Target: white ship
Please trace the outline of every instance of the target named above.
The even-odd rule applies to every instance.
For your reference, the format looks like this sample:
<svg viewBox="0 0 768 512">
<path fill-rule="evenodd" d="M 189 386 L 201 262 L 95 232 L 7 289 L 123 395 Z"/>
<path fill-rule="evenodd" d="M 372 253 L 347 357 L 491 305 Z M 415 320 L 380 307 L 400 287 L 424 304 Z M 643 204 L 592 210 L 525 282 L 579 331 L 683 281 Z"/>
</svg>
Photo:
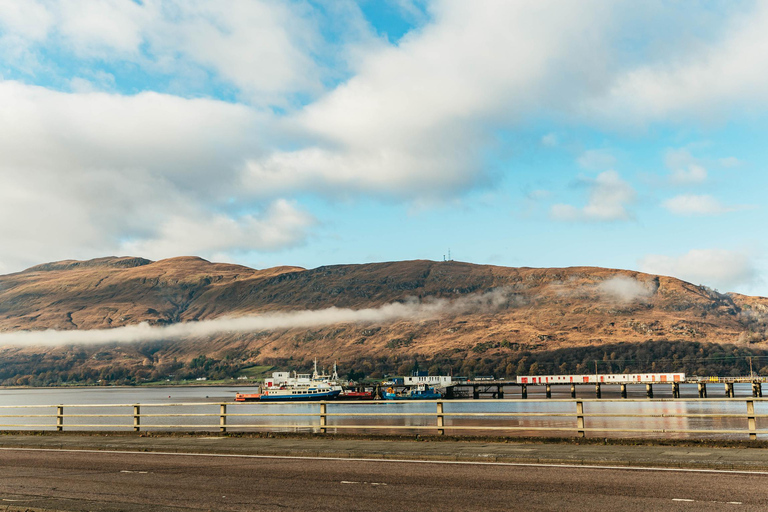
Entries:
<svg viewBox="0 0 768 512">
<path fill-rule="evenodd" d="M 315 360 L 313 374 L 298 374 L 294 372 L 293 378 L 289 372 L 274 372 L 271 378 L 265 380 L 261 393 L 255 394 L 237 394 L 235 400 L 240 401 L 302 401 L 327 400 L 337 398 L 342 391 L 342 387 L 337 384 L 338 378 L 335 362 L 333 375 L 320 374 L 317 369 L 317 360 Z"/>
</svg>

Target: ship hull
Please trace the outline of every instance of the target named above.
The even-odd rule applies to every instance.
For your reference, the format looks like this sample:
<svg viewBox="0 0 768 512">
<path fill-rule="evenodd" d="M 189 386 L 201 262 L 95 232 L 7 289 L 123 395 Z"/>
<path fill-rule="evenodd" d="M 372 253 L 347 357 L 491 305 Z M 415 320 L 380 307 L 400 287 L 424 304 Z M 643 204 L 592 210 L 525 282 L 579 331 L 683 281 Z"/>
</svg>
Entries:
<svg viewBox="0 0 768 512">
<path fill-rule="evenodd" d="M 258 400 L 264 402 L 273 401 L 312 401 L 333 400 L 340 394 L 340 390 L 332 390 L 327 392 L 313 393 L 289 394 L 278 393 L 272 394 L 262 394 Z"/>
</svg>

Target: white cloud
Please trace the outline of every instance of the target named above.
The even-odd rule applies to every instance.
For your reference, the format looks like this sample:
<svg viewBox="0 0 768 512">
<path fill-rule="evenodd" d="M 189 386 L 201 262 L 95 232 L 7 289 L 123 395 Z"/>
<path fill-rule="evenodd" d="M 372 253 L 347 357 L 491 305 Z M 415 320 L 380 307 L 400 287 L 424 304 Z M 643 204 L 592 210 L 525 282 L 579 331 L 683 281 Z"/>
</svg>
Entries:
<svg viewBox="0 0 768 512">
<path fill-rule="evenodd" d="M 694 215 L 715 215 L 733 211 L 735 209 L 723 206 L 718 200 L 710 195 L 679 195 L 663 201 L 662 206 L 674 214 L 687 216 Z"/>
<path fill-rule="evenodd" d="M 768 3 L 756 2 L 746 8 L 733 4 L 740 12 L 736 13 L 727 9 L 721 12 L 717 32 L 686 45 L 662 45 L 664 49 L 676 54 L 638 63 L 612 77 L 608 93 L 587 100 L 582 104 L 581 113 L 623 124 L 635 124 L 686 118 L 694 118 L 707 121 L 728 116 L 735 112 L 751 113 L 756 105 L 768 106 L 768 69 L 760 64 L 768 50 Z M 703 12 L 691 12 L 691 20 L 697 22 Z M 658 17 L 666 16 L 662 9 Z"/>
<path fill-rule="evenodd" d="M 655 292 L 657 288 L 650 283 L 645 283 L 629 277 L 621 276 L 617 276 L 599 283 L 596 287 L 597 292 L 604 297 L 613 300 L 625 303 L 650 298 Z"/>
<path fill-rule="evenodd" d="M 511 299 L 509 291 L 502 288 L 479 294 L 468 295 L 454 300 L 428 298 L 423 301 L 413 298 L 404 302 L 385 304 L 380 307 L 356 310 L 336 307 L 312 310 L 304 310 L 235 317 L 221 317 L 210 320 L 177 323 L 166 326 L 151 326 L 145 322 L 110 329 L 23 331 L 0 332 L 0 346 L 18 345 L 27 346 L 75 344 L 122 343 L 176 339 L 185 340 L 208 337 L 223 333 L 281 330 L 295 328 L 315 328 L 342 323 L 377 324 L 389 323 L 400 320 L 414 320 L 423 321 L 475 312 L 492 313 L 504 307 Z"/>
<path fill-rule="evenodd" d="M 547 147 L 557 147 L 559 144 L 559 138 L 556 133 L 552 132 L 542 136 L 541 140 L 541 144 Z"/>
<path fill-rule="evenodd" d="M 610 151 L 602 149 L 596 150 L 588 150 L 584 152 L 578 157 L 577 162 L 581 167 L 589 170 L 602 171 L 612 168 L 617 162 L 616 158 L 612 155 Z"/>
<path fill-rule="evenodd" d="M 172 215 L 166 218 L 152 238 L 122 243 L 121 252 L 131 254 L 137 254 L 154 259 L 159 259 L 171 254 L 224 254 L 228 252 L 269 251 L 291 247 L 303 242 L 307 235 L 307 229 L 317 222 L 312 216 L 300 209 L 294 204 L 285 200 L 276 200 L 260 215 L 246 215 L 234 218 L 223 214 L 193 217 L 186 215 Z"/>
<path fill-rule="evenodd" d="M 708 175 L 707 170 L 703 167 L 699 165 L 691 165 L 686 169 L 677 168 L 672 170 L 670 176 L 670 182 L 675 185 L 692 185 L 704 183 L 707 179 Z"/>
<path fill-rule="evenodd" d="M 453 195 L 488 179 L 483 163 L 484 150 L 493 143 L 493 128 L 517 123 L 538 107 L 563 101 L 553 81 L 567 76 L 575 89 L 581 88 L 593 64 L 572 57 L 584 53 L 594 54 L 597 35 L 583 37 L 604 14 L 581 5 L 554 2 L 518 2 L 486 4 L 493 8 L 480 8 L 474 3 L 445 1 L 431 5 L 432 23 L 403 38 L 398 45 L 377 49 L 360 62 L 355 76 L 293 117 L 290 122 L 306 143 L 297 149 L 283 150 L 248 163 L 254 189 L 276 194 L 295 189 L 370 193 L 412 198 Z"/>
<path fill-rule="evenodd" d="M 590 189 L 588 203 L 581 208 L 566 204 L 556 204 L 552 206 L 550 213 L 553 219 L 563 221 L 608 221 L 627 220 L 632 217 L 626 207 L 635 201 L 636 193 L 628 183 L 621 179 L 616 171 L 610 170 L 599 174 L 594 180 L 585 180 Z"/>
<path fill-rule="evenodd" d="M 288 105 L 291 95 L 299 93 L 317 95 L 322 89 L 322 72 L 312 57 L 331 50 L 322 40 L 315 18 L 319 15 L 311 7 L 298 3 L 257 0 L 221 3 L 196 0 L 147 0 L 143 2 L 116 0 L 70 0 L 59 2 L 48 2 L 1 0 L 0 5 L 0 27 L 5 27 L 7 32 L 0 40 L 0 48 L 10 49 L 39 69 L 35 55 L 44 55 L 50 47 L 85 61 L 131 62 L 149 71 L 180 75 L 194 73 L 193 68 L 213 72 L 220 79 L 234 85 L 249 102 L 260 105 Z M 348 30 L 358 22 L 351 14 L 343 18 Z M 34 74 L 35 69 L 27 69 L 28 74 Z"/>
<path fill-rule="evenodd" d="M 706 182 L 708 175 L 706 168 L 701 164 L 700 160 L 694 157 L 687 148 L 679 148 L 677 149 L 669 149 L 666 153 L 664 158 L 665 164 L 670 172 L 668 179 L 670 184 L 678 186 L 695 185 Z"/>
<path fill-rule="evenodd" d="M 21 1 L 7 0 L 0 0 L 0 26 L 3 30 L 3 37 L 16 37 L 35 41 L 44 40 L 53 24 L 53 17 L 44 5 L 34 0 Z"/>
<path fill-rule="evenodd" d="M 742 163 L 738 158 L 734 157 L 727 157 L 719 159 L 720 166 L 721 165 L 726 168 L 732 168 L 740 166 Z"/>
<path fill-rule="evenodd" d="M 685 254 L 677 257 L 662 255 L 647 255 L 639 261 L 640 268 L 643 272 L 673 276 L 697 284 L 703 284 L 724 291 L 734 291 L 741 287 L 748 287 L 756 285 L 759 280 L 758 272 L 749 254 L 745 252 L 719 249 L 692 250 Z"/>
<path fill-rule="evenodd" d="M 187 99 L 154 93 L 125 96 L 102 93 L 67 94 L 7 81 L 0 83 L 0 184 L 0 265 L 15 270 L 40 262 L 72 257 L 83 258 L 115 253 L 124 248 L 147 249 L 155 258 L 186 254 L 205 255 L 230 249 L 269 251 L 300 244 L 314 220 L 293 202 L 271 200 L 271 206 L 254 202 L 241 185 L 241 163 L 246 157 L 258 154 L 264 118 L 245 106 L 203 99 Z M 225 214 L 228 207 L 239 213 Z M 255 214 L 261 204 L 262 214 Z"/>
</svg>

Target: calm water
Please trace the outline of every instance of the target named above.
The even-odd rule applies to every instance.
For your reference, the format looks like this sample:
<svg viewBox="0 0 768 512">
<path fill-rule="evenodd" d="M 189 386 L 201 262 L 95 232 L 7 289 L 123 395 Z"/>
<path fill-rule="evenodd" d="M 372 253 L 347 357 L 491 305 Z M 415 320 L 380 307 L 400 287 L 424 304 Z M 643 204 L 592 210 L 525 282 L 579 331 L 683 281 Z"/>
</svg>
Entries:
<svg viewBox="0 0 768 512">
<path fill-rule="evenodd" d="M 158 415 L 141 417 L 142 427 L 169 426 L 179 429 L 200 430 L 218 426 L 219 405 L 209 402 L 228 402 L 228 426 L 233 430 L 309 431 L 319 425 L 319 404 L 283 404 L 233 403 L 235 392 L 256 392 L 256 388 L 234 387 L 101 388 L 0 389 L 0 429 L 54 429 L 56 405 L 64 405 L 66 430 L 94 430 L 93 424 L 121 426 L 128 430 L 133 426 L 133 408 L 124 404 L 142 403 L 141 415 Z M 548 429 L 575 427 L 575 417 L 540 416 L 534 417 L 494 416 L 494 413 L 532 412 L 550 414 L 575 412 L 575 403 L 546 402 L 544 387 L 529 386 L 528 401 L 480 400 L 469 402 L 445 402 L 444 413 L 486 413 L 487 417 L 446 416 L 444 426 L 522 427 L 521 431 L 498 430 L 468 431 L 446 429 L 449 434 L 472 435 L 574 435 L 572 431 L 558 433 Z M 746 404 L 742 401 L 728 402 L 666 402 L 656 403 L 620 402 L 585 402 L 585 413 L 668 414 L 738 414 L 739 418 L 586 418 L 587 428 L 616 429 L 637 428 L 723 430 L 746 428 Z M 420 430 L 419 426 L 436 426 L 435 404 L 418 402 L 362 404 L 342 402 L 328 404 L 328 432 L 357 431 L 343 428 L 348 425 L 368 425 L 367 432 L 435 433 L 434 429 Z M 587 434 L 593 436 L 746 438 L 746 435 L 722 434 L 651 433 L 641 434 L 602 431 Z M 671 398 L 671 386 L 655 385 L 654 398 Z M 620 398 L 619 387 L 603 385 L 602 398 Z M 552 398 L 570 398 L 569 386 L 553 386 Z M 724 398 L 723 385 L 708 384 L 709 398 Z M 576 388 L 578 398 L 594 398 L 594 386 L 581 386 Z M 629 385 L 628 398 L 645 398 L 645 387 Z M 751 385 L 735 384 L 736 397 L 751 397 Z M 696 385 L 681 385 L 682 398 L 696 398 Z M 506 399 L 520 399 L 518 387 L 505 390 Z M 768 404 L 756 403 L 756 414 L 768 414 Z M 758 428 L 768 428 L 768 419 L 758 419 Z M 96 419 L 88 415 L 114 415 Z M 274 416 L 246 417 L 256 413 Z M 348 416 L 331 416 L 335 413 L 352 414 Z M 278 416 L 293 413 L 307 416 Z M 39 414 L 46 417 L 20 417 Z"/>
</svg>

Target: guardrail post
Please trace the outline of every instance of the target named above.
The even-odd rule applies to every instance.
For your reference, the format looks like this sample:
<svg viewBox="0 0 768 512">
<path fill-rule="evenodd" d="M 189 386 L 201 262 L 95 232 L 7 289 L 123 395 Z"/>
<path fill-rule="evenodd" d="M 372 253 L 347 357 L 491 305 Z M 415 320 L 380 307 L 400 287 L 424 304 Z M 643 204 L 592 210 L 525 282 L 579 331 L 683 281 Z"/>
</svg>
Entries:
<svg viewBox="0 0 768 512">
<path fill-rule="evenodd" d="M 601 397 L 601 385 L 598 381 L 598 383 L 596 383 L 595 388 L 596 398 L 600 399 Z"/>
<path fill-rule="evenodd" d="M 325 402 L 321 402 L 320 407 L 320 432 L 325 434 L 327 430 L 326 428 L 327 422 L 327 408 L 326 410 L 327 405 Z"/>
<path fill-rule="evenodd" d="M 226 404 L 220 404 L 220 423 L 219 421 L 220 428 L 220 432 L 224 433 L 227 429 L 226 425 L 227 423 L 227 408 Z"/>
<path fill-rule="evenodd" d="M 546 384 L 546 398 L 551 398 L 552 395 L 551 390 L 551 386 L 550 384 Z"/>
<path fill-rule="evenodd" d="M 707 398 L 707 394 L 706 383 L 702 382 L 698 382 L 698 392 L 699 398 Z"/>
<path fill-rule="evenodd" d="M 577 428 L 579 437 L 585 437 L 585 429 L 583 405 L 583 401 L 576 401 L 577 413 Z"/>
<path fill-rule="evenodd" d="M 756 429 L 757 431 L 754 406 L 754 402 L 751 400 L 747 400 L 748 425 L 749 433 L 750 440 L 756 440 L 757 438 Z"/>
<path fill-rule="evenodd" d="M 647 385 L 646 383 L 646 388 L 647 398 L 652 399 L 653 397 L 653 388 L 652 384 L 648 383 Z"/>
<path fill-rule="evenodd" d="M 444 435 L 445 431 L 443 427 L 444 427 L 443 404 L 442 400 L 436 403 L 437 411 L 437 419 L 438 435 Z"/>
<path fill-rule="evenodd" d="M 527 399 L 527 386 L 526 384 L 522 384 L 521 387 L 521 398 L 523 399 Z"/>
<path fill-rule="evenodd" d="M 139 430 L 140 432 L 140 407 L 137 403 L 133 407 L 133 430 L 138 432 Z"/>
<path fill-rule="evenodd" d="M 625 399 L 627 398 L 627 390 L 626 385 L 627 384 L 623 383 L 621 385 L 621 397 Z"/>
<path fill-rule="evenodd" d="M 572 383 L 571 386 L 570 393 L 571 391 L 571 398 L 576 398 L 576 385 Z"/>
<path fill-rule="evenodd" d="M 757 382 L 756 384 L 757 392 L 757 396 L 759 397 L 763 397 L 762 389 L 762 385 L 761 382 Z"/>
<path fill-rule="evenodd" d="M 57 405 L 56 424 L 56 430 L 59 431 L 63 431 L 64 421 L 63 405 L 60 405 L 58 407 Z"/>
<path fill-rule="evenodd" d="M 680 389 L 678 381 L 672 384 L 673 388 L 672 390 L 673 398 L 680 398 Z"/>
</svg>

